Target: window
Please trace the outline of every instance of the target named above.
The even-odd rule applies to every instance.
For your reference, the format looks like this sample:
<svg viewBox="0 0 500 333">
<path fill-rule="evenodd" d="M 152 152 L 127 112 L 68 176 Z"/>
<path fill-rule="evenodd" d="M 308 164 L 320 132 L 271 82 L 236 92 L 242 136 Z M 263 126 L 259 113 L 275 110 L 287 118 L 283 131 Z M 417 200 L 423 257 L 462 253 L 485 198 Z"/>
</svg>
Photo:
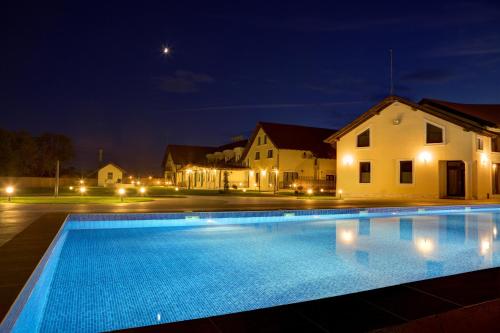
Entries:
<svg viewBox="0 0 500 333">
<path fill-rule="evenodd" d="M 500 152 L 500 137 L 493 137 L 495 138 L 491 138 L 491 151 L 494 152 Z"/>
<path fill-rule="evenodd" d="M 426 123 L 426 143 L 429 144 L 444 143 L 444 141 L 443 128 L 437 126 L 429 123 Z"/>
<path fill-rule="evenodd" d="M 399 164 L 399 182 L 402 184 L 412 184 L 413 182 L 413 161 L 400 161 Z"/>
<path fill-rule="evenodd" d="M 260 160 L 260 152 L 256 152 L 255 155 L 255 160 Z"/>
<path fill-rule="evenodd" d="M 264 135 L 264 144 L 267 144 L 267 135 Z"/>
<path fill-rule="evenodd" d="M 112 180 L 113 178 L 113 172 L 108 172 L 107 174 L 107 178 L 108 180 Z"/>
<path fill-rule="evenodd" d="M 259 136 L 257 140 L 257 145 L 261 145 L 261 137 Z"/>
<path fill-rule="evenodd" d="M 370 145 L 370 130 L 368 129 L 366 130 L 357 136 L 357 147 L 369 147 Z"/>
<path fill-rule="evenodd" d="M 273 158 L 273 150 L 268 150 L 267 154 L 267 158 Z"/>
<path fill-rule="evenodd" d="M 371 181 L 371 163 L 369 162 L 360 162 L 359 167 L 359 182 L 362 183 L 370 183 Z"/>
<path fill-rule="evenodd" d="M 478 150 L 482 151 L 484 147 L 484 141 L 482 137 L 477 137 L 476 142 L 477 146 L 477 150 Z"/>
</svg>

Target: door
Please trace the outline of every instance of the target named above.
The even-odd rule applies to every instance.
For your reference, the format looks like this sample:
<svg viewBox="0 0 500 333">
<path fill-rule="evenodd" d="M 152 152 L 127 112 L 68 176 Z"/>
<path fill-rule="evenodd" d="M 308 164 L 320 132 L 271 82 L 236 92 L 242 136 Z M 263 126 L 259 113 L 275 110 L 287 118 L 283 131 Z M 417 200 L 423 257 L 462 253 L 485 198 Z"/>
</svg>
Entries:
<svg viewBox="0 0 500 333">
<path fill-rule="evenodd" d="M 447 161 L 447 197 L 465 197 L 465 165 L 463 161 Z"/>
</svg>

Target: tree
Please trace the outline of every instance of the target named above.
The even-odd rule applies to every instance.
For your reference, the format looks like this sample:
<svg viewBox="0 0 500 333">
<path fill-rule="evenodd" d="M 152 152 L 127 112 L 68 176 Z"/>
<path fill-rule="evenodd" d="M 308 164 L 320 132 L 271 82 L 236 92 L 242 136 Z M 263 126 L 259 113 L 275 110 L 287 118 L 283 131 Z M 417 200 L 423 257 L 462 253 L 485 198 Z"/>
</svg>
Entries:
<svg viewBox="0 0 500 333">
<path fill-rule="evenodd" d="M 36 160 L 37 168 L 37 172 L 39 176 L 54 176 L 56 161 L 58 160 L 62 163 L 69 161 L 74 157 L 74 148 L 71 139 L 61 134 L 45 133 L 36 138 L 37 148 L 37 152 L 38 152 Z"/>
<path fill-rule="evenodd" d="M 224 191 L 229 191 L 229 175 L 228 171 L 224 171 L 223 178 Z"/>
</svg>

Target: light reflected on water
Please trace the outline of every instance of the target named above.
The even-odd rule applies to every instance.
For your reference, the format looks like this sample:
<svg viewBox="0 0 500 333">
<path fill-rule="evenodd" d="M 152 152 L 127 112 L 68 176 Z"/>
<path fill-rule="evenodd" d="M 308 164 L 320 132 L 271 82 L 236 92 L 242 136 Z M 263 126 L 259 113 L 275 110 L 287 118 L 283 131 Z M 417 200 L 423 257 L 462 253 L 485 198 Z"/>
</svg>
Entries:
<svg viewBox="0 0 500 333">
<path fill-rule="evenodd" d="M 427 238 L 418 238 L 416 242 L 416 246 L 419 251 L 421 253 L 426 255 L 431 253 L 434 249 L 434 243 L 431 239 Z"/>
</svg>

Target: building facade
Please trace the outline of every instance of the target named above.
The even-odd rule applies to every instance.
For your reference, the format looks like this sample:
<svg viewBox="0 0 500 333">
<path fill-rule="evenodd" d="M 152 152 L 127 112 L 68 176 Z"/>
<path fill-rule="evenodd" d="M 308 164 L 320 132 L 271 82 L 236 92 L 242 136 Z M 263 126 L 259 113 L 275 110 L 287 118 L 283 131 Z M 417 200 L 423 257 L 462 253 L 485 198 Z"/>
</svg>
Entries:
<svg viewBox="0 0 500 333">
<path fill-rule="evenodd" d="M 125 172 L 122 168 L 112 163 L 108 163 L 100 168 L 97 173 L 97 180 L 98 186 L 106 187 L 107 186 L 114 186 L 123 182 L 123 176 Z"/>
<path fill-rule="evenodd" d="M 500 132 L 500 105 L 474 105 L 460 104 L 424 99 L 419 104 L 391 95 L 330 137 L 325 141 L 337 147 L 337 194 L 346 197 L 439 198 L 450 198 L 483 199 L 499 194 L 499 181 L 500 153 L 497 136 Z"/>
<path fill-rule="evenodd" d="M 190 189 L 213 189 L 236 188 L 248 188 L 248 168 L 241 164 L 241 157 L 248 140 L 240 140 L 232 143 L 217 147 L 192 146 L 180 145 L 168 145 L 163 162 L 165 182 L 169 185 Z"/>
<path fill-rule="evenodd" d="M 276 191 L 282 189 L 294 189 L 299 187 L 310 189 L 320 188 L 335 189 L 336 166 L 334 146 L 325 144 L 324 140 L 333 134 L 335 130 L 292 125 L 259 122 L 243 155 L 244 164 L 249 168 L 248 180 L 249 188 L 253 190 L 268 191 Z"/>
</svg>

